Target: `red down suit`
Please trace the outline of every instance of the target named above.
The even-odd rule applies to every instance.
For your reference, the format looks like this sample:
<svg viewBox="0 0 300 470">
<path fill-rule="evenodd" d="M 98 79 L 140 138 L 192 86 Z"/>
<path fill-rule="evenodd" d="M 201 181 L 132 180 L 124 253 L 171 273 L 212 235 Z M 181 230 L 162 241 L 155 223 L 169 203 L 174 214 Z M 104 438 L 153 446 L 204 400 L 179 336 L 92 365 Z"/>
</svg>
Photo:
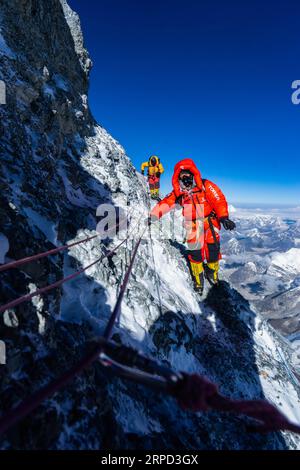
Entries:
<svg viewBox="0 0 300 470">
<path fill-rule="evenodd" d="M 185 159 L 178 162 L 175 167 L 172 181 L 173 191 L 155 206 L 151 212 L 151 218 L 160 218 L 174 208 L 178 203 L 183 208 L 182 212 L 186 231 L 186 239 L 191 256 L 197 263 L 206 260 L 208 262 L 215 262 L 221 259 L 220 246 L 220 219 L 229 217 L 227 200 L 218 186 L 209 180 L 203 179 L 199 170 L 192 159 Z M 192 189 L 188 191 L 182 189 L 179 180 L 179 175 L 183 170 L 187 170 L 193 174 L 194 180 L 194 185 Z"/>
</svg>

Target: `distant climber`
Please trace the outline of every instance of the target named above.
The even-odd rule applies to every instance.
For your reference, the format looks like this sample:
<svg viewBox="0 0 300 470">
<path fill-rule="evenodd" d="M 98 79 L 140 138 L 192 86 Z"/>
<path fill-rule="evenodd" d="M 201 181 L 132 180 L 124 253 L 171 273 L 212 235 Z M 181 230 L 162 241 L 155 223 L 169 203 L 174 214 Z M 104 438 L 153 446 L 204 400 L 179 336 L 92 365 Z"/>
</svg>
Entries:
<svg viewBox="0 0 300 470">
<path fill-rule="evenodd" d="M 221 259 L 220 244 L 220 237 L 219 233 L 222 225 L 227 230 L 235 230 L 236 224 L 229 219 L 228 205 L 225 196 L 217 185 L 206 179 L 202 179 L 201 174 L 192 159 L 185 159 L 178 162 L 175 167 L 172 181 L 173 191 L 155 206 L 151 212 L 149 220 L 150 223 L 160 218 L 178 204 L 183 207 L 184 223 L 186 231 L 186 241 L 188 249 L 188 258 L 196 292 L 202 294 L 204 285 L 204 276 L 208 280 L 211 285 L 218 284 L 219 260 Z"/>
<path fill-rule="evenodd" d="M 163 166 L 160 161 L 160 159 L 156 156 L 151 156 L 148 162 L 144 162 L 141 166 L 141 171 L 144 176 L 145 173 L 145 169 L 148 168 L 148 183 L 149 185 L 151 198 L 154 199 L 159 200 L 160 184 L 160 178 L 164 170 Z"/>
</svg>

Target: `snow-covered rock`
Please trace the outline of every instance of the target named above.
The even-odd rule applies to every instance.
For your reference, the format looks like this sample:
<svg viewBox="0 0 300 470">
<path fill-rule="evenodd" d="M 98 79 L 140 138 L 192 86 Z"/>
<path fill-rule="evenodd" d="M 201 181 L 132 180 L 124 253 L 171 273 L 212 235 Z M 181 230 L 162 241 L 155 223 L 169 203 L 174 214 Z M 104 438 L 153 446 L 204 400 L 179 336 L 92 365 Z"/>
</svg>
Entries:
<svg viewBox="0 0 300 470">
<path fill-rule="evenodd" d="M 273 255 L 271 265 L 269 269 L 269 272 L 277 274 L 278 272 L 281 273 L 284 271 L 293 275 L 300 274 L 300 248 L 293 248 L 283 253 L 277 253 Z"/>
</svg>

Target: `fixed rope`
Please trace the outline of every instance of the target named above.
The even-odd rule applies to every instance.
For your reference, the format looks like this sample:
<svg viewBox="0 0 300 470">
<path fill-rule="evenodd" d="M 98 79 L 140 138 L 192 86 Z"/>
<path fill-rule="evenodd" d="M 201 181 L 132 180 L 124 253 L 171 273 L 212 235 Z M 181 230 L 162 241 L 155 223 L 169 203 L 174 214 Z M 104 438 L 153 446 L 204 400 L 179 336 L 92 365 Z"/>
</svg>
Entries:
<svg viewBox="0 0 300 470">
<path fill-rule="evenodd" d="M 146 227 L 136 244 L 114 308 L 104 333 L 104 338 L 99 338 L 91 351 L 87 354 L 70 369 L 14 408 L 0 419 L 0 434 L 4 433 L 35 410 L 45 399 L 49 398 L 65 386 L 94 362 L 99 359 L 101 365 L 111 370 L 114 374 L 152 388 L 158 391 L 172 396 L 177 399 L 178 404 L 184 409 L 196 412 L 214 410 L 245 415 L 257 421 L 252 425 L 248 425 L 246 430 L 254 432 L 266 432 L 284 430 L 300 433 L 300 426 L 289 421 L 274 405 L 262 400 L 232 400 L 219 394 L 217 386 L 205 377 L 195 374 L 178 373 L 161 366 L 153 361 L 144 357 L 139 353 L 129 348 L 109 342 L 115 324 L 121 313 L 121 307 L 125 292 L 128 285 L 138 250 L 145 232 Z M 114 355 L 118 351 L 116 360 L 106 354 Z M 131 363 L 131 368 L 121 362 L 127 361 Z M 139 367 L 146 369 L 140 371 Z M 125 239 L 121 244 L 125 243 Z"/>
<path fill-rule="evenodd" d="M 44 400 L 49 398 L 65 386 L 100 357 L 100 364 L 113 374 L 150 388 L 157 392 L 169 395 L 176 399 L 181 409 L 196 412 L 205 412 L 213 410 L 229 413 L 242 414 L 254 420 L 254 423 L 246 423 L 246 431 L 251 432 L 265 433 L 279 431 L 288 431 L 300 434 L 300 426 L 289 421 L 275 406 L 264 400 L 233 400 L 219 394 L 217 386 L 205 377 L 195 374 L 178 373 L 158 364 L 154 361 L 143 356 L 130 348 L 108 341 L 104 338 L 99 338 L 96 344 L 88 354 L 69 370 L 11 410 L 0 419 L 0 435 L 6 432 L 36 409 Z M 116 360 L 111 358 L 117 352 Z M 123 364 L 129 362 L 130 366 Z"/>
<path fill-rule="evenodd" d="M 233 400 L 219 394 L 217 386 L 205 377 L 195 374 L 183 374 L 183 380 L 174 386 L 170 388 L 170 393 L 177 398 L 179 405 L 184 409 L 197 412 L 213 410 L 238 414 L 242 414 L 254 419 L 258 423 L 248 424 L 245 428 L 250 432 L 257 432 L 262 433 L 280 431 L 285 430 L 300 434 L 300 425 L 291 422 L 273 405 L 265 400 Z"/>
<path fill-rule="evenodd" d="M 0 314 L 5 312 L 6 310 L 14 308 L 19 305 L 29 301 L 37 296 L 43 295 L 61 286 L 65 283 L 70 281 L 76 278 L 86 271 L 92 267 L 105 259 L 111 257 L 127 240 L 123 240 L 120 244 L 108 253 L 103 255 L 87 266 L 64 278 L 43 288 L 38 289 L 31 293 L 22 296 L 0 307 Z"/>
<path fill-rule="evenodd" d="M 154 252 L 154 245 L 151 231 L 151 227 L 149 227 L 149 236 L 151 253 L 153 264 L 154 272 L 155 282 L 157 293 L 159 304 L 159 311 L 161 316 L 163 313 L 162 302 L 160 290 L 160 280 L 159 276 L 157 272 L 156 263 Z"/>
<path fill-rule="evenodd" d="M 81 244 L 86 243 L 99 237 L 102 235 L 98 233 L 78 241 L 68 244 L 40 253 L 27 257 L 7 263 L 0 266 L 0 272 L 3 272 L 12 269 L 18 268 L 29 263 L 57 254 L 70 249 Z M 108 232 L 114 230 L 112 229 L 118 228 L 118 224 L 113 225 Z M 131 209 L 128 216 L 133 213 L 133 209 Z"/>
<path fill-rule="evenodd" d="M 104 339 L 109 340 L 112 334 L 113 328 L 121 312 L 121 307 L 124 296 L 132 271 L 133 267 L 137 254 L 139 248 L 144 234 L 146 229 L 145 228 L 138 241 L 135 246 L 128 268 L 125 274 L 122 286 L 121 286 L 119 295 L 116 304 L 109 321 L 104 333 Z"/>
<path fill-rule="evenodd" d="M 6 310 L 14 308 L 19 305 L 29 301 L 37 296 L 43 295 L 78 277 L 89 269 L 102 261 L 107 258 L 110 258 L 120 247 L 126 243 L 127 237 L 119 244 L 113 249 L 107 253 L 103 255 L 87 266 L 64 278 L 49 285 L 42 288 L 38 289 L 32 293 L 26 294 L 12 301 L 11 301 L 0 307 L 0 314 L 4 313 Z M 133 234 L 135 229 L 134 228 L 132 232 Z"/>
<path fill-rule="evenodd" d="M 12 262 L 10 262 L 0 266 L 0 273 L 11 269 L 17 268 L 24 265 L 41 259 L 47 257 L 51 256 L 70 249 L 73 247 L 92 240 L 98 237 L 100 235 L 97 234 L 78 241 L 71 244 L 69 244 L 44 252 Z"/>
<path fill-rule="evenodd" d="M 162 303 L 160 291 L 160 280 L 156 267 L 156 262 L 154 252 L 154 244 L 151 230 L 151 226 L 150 225 L 148 226 L 149 230 L 149 235 L 150 247 L 153 265 L 154 271 L 155 282 L 157 293 L 159 304 L 159 310 L 161 316 L 163 313 Z M 148 205 L 149 215 L 151 211 L 151 201 L 149 191 L 147 192 L 148 200 Z"/>
<path fill-rule="evenodd" d="M 93 363 L 104 351 L 103 342 L 99 342 L 93 350 L 88 354 L 72 368 L 66 372 L 26 400 L 24 401 L 0 419 L 0 434 L 5 432 L 33 411 L 46 399 L 50 397 L 71 381 L 76 376 L 82 373 L 84 369 Z M 121 306 L 125 291 L 128 284 L 136 257 L 145 229 L 136 244 L 129 266 L 125 275 L 123 283 L 115 306 L 105 331 L 105 340 L 109 339 L 112 333 L 113 328 L 121 310 Z M 122 244 L 126 241 L 125 239 Z"/>
</svg>

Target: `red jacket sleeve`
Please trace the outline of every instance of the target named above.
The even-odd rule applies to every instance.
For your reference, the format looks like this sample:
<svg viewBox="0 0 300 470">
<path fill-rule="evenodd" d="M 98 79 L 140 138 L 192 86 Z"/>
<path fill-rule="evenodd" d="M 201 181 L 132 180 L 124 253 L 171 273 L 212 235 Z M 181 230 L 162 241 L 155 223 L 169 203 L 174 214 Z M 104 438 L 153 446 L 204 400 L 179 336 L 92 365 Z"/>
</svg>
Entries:
<svg viewBox="0 0 300 470">
<path fill-rule="evenodd" d="M 150 214 L 150 215 L 159 219 L 164 215 L 170 211 L 176 204 L 176 197 L 174 192 L 172 192 L 168 195 L 157 204 L 152 210 Z"/>
<path fill-rule="evenodd" d="M 206 193 L 206 196 L 207 200 L 214 210 L 218 218 L 227 217 L 229 217 L 228 204 L 226 199 L 224 195 L 218 186 L 212 182 L 208 180 L 206 180 L 204 184 Z"/>
</svg>

